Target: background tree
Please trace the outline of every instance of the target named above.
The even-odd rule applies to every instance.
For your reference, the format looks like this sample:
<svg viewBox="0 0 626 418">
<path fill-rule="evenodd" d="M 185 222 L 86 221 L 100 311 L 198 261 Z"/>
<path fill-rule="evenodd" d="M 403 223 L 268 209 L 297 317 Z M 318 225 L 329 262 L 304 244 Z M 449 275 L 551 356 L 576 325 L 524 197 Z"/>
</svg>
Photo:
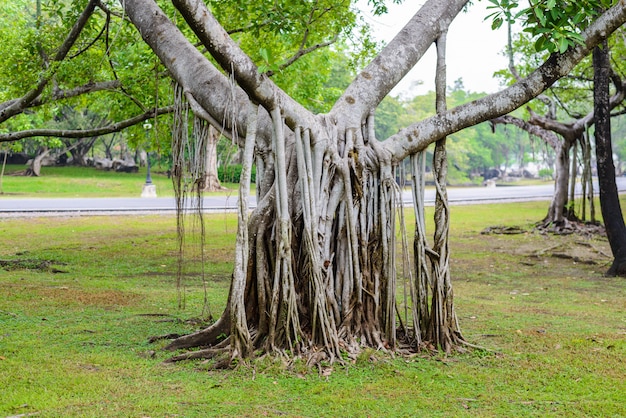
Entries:
<svg viewBox="0 0 626 418">
<path fill-rule="evenodd" d="M 594 122 L 592 65 L 590 59 L 586 59 L 568 76 L 559 81 L 527 108 L 529 116 L 524 120 L 509 116 L 494 119 L 493 123 L 508 123 L 523 129 L 540 138 L 555 150 L 555 192 L 543 226 L 553 226 L 558 230 L 568 226 L 568 221 L 586 220 L 586 198 L 589 203 L 593 220 L 593 188 L 591 180 L 591 145 L 589 131 Z M 520 11 L 516 16 L 523 19 L 524 25 L 533 24 L 526 29 L 531 35 L 521 35 L 514 44 L 511 37 L 512 7 L 517 7 L 517 2 L 494 2 L 494 8 L 499 7 L 501 12 L 498 16 L 509 21 L 509 69 L 507 75 L 509 80 L 515 80 L 529 71 L 542 56 L 580 41 L 572 29 L 577 25 L 584 27 L 601 2 L 585 2 L 586 8 L 577 8 L 569 3 L 557 5 L 553 2 L 542 3 L 535 9 L 531 8 Z M 613 80 L 615 88 L 610 101 L 611 109 L 618 111 L 620 106 L 624 107 L 624 95 L 623 60 L 624 49 L 621 34 L 616 34 L 611 39 L 615 43 Z M 581 164 L 583 193 L 581 213 L 575 211 L 574 193 L 579 167 L 578 160 Z M 519 65 L 515 63 L 514 52 L 520 59 Z M 553 33 L 554 26 L 562 28 Z"/>
<path fill-rule="evenodd" d="M 594 111 L 597 166 L 601 208 L 608 238 L 614 258 L 613 262 L 607 273 L 609 275 L 626 275 L 626 229 L 615 179 L 615 168 L 613 160 L 613 151 L 611 137 L 611 110 L 612 106 L 609 93 L 609 87 L 612 71 L 610 63 L 610 58 L 608 42 L 606 41 L 594 48 L 593 55 L 594 79 Z"/>
<path fill-rule="evenodd" d="M 123 132 L 117 137 L 134 148 L 146 147 L 141 126 L 144 120 L 172 111 L 170 79 L 146 45 L 136 40 L 138 34 L 124 21 L 120 10 L 110 9 L 114 3 L 91 2 L 85 11 L 81 25 L 62 48 L 75 48 L 59 57 L 58 68 L 53 68 L 38 87 L 30 93 L 36 100 L 29 96 L 19 107 L 23 109 L 0 120 L 0 141 L 15 141 L 25 138 L 34 138 L 45 147 L 37 147 L 45 156 L 63 144 L 73 150 L 83 148 L 84 138 Z M 349 8 L 349 3 L 318 3 L 317 12 L 304 5 L 299 9 L 280 5 L 254 6 L 235 1 L 216 1 L 213 5 L 225 19 L 225 27 L 242 46 L 251 49 L 251 55 L 277 79 L 283 87 L 310 108 L 328 108 L 341 92 L 332 83 L 342 83 L 340 78 L 345 78 L 346 68 L 332 63 L 339 60 L 350 62 L 352 67 L 374 47 L 365 26 L 358 27 L 356 9 Z M 7 5 L 4 24 L 12 29 L 3 33 L 11 50 L 6 56 L 18 67 L 26 62 L 33 68 L 25 73 L 5 71 L 3 83 L 14 88 L 5 90 L 3 106 L 15 105 L 17 98 L 37 83 L 36 76 L 46 67 L 41 58 L 50 55 L 80 10 L 81 2 L 46 2 L 36 13 L 34 5 L 27 2 L 17 2 Z M 82 113 L 87 105 L 91 114 L 97 114 L 106 123 L 88 128 L 82 126 L 66 126 L 62 129 L 31 129 L 31 125 L 41 127 L 43 120 L 52 120 L 59 106 L 69 106 Z M 148 148 L 167 153 L 170 127 L 154 121 L 156 143 Z M 207 173 L 207 179 L 217 179 L 216 165 L 211 162 L 208 166 L 215 172 Z M 345 44 L 332 50 L 327 48 L 341 38 Z M 219 120 L 214 127 L 222 134 L 228 134 Z M 71 71 L 63 71 L 63 65 L 71 59 Z M 40 45 L 39 53 L 28 45 Z M 64 142 L 41 138 L 64 138 Z M 8 18 L 14 15 L 20 17 L 14 22 Z M 209 142 L 211 154 L 216 144 Z M 72 142 L 83 141 L 72 148 Z M 350 48 L 350 55 L 342 51 Z M 344 75 L 333 74 L 343 70 Z"/>
<path fill-rule="evenodd" d="M 47 2 L 36 8 L 31 2 L 16 1 L 3 4 L 0 23 L 6 30 L 2 31 L 3 50 L 6 64 L 0 71 L 0 84 L 4 86 L 0 93 L 0 142 L 15 141 L 33 137 L 40 151 L 30 172 L 38 174 L 37 162 L 56 147 L 85 152 L 86 138 L 127 130 L 125 135 L 133 146 L 136 138 L 145 138 L 141 128 L 129 129 L 156 115 L 171 112 L 166 106 L 159 108 L 159 102 L 172 99 L 170 85 L 150 50 L 142 43 L 136 41 L 137 33 L 128 30 L 128 26 L 102 2 Z M 72 109 L 77 114 L 89 114 L 101 123 L 81 124 L 77 119 L 62 116 L 64 109 Z M 62 128 L 58 124 L 62 118 L 66 122 Z"/>
</svg>

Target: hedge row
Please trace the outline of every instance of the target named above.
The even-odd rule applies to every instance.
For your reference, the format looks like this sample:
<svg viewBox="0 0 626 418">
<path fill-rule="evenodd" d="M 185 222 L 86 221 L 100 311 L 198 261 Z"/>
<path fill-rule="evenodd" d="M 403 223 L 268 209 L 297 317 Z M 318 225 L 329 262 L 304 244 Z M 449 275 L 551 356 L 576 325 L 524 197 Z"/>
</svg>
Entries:
<svg viewBox="0 0 626 418">
<path fill-rule="evenodd" d="M 231 183 L 239 183 L 241 175 L 242 169 L 242 165 L 239 164 L 235 165 L 222 166 L 218 167 L 218 177 L 220 182 Z M 253 165 L 251 175 L 251 182 L 255 184 L 256 178 L 256 167 Z"/>
</svg>

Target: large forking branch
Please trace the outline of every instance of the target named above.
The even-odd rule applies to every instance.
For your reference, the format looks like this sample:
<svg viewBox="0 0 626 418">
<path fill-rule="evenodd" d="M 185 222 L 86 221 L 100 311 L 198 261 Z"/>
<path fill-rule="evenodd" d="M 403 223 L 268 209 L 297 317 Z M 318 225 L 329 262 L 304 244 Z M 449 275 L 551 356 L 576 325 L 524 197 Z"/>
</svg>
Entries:
<svg viewBox="0 0 626 418">
<path fill-rule="evenodd" d="M 229 37 L 199 0 L 173 0 L 189 22 L 197 22 L 195 30 L 228 73 L 233 72 L 239 86 L 235 86 L 193 46 L 159 8 L 153 0 L 124 0 L 122 4 L 131 20 L 173 76 L 190 96 L 217 122 L 228 129 L 236 124 L 241 135 L 245 134 L 247 112 L 233 112 L 233 109 L 247 109 L 250 99 L 271 108 L 279 103 L 288 123 L 305 125 L 313 116 L 285 94 L 270 80 L 259 72 L 252 62 Z M 411 125 L 383 142 L 395 163 L 423 149 L 440 138 L 465 128 L 510 112 L 538 95 L 560 78 L 566 75 L 600 42 L 626 22 L 626 4 L 621 1 L 599 17 L 583 34 L 586 43 L 569 49 L 564 54 L 554 54 L 539 68 L 529 76 L 504 90 Z M 455 17 L 465 4 L 464 0 L 441 2 L 429 0 L 409 23 L 372 63 L 378 67 L 375 71 L 361 73 L 332 111 L 331 115 L 347 115 L 349 110 L 344 103 L 360 103 L 358 115 L 374 107 L 414 64 L 447 24 Z M 416 43 L 422 45 L 412 52 L 414 56 L 397 65 L 393 72 L 385 66 L 385 60 L 400 56 L 405 47 Z M 259 114 L 259 136 L 271 137 L 271 124 L 267 115 Z"/>
<path fill-rule="evenodd" d="M 468 2 L 468 0 L 454 0 L 448 1 L 430 0 L 425 3 L 395 37 L 357 77 L 346 90 L 331 110 L 331 114 L 338 115 L 352 114 L 359 121 L 367 117 L 371 109 L 375 108 L 419 61 L 430 47 L 449 26 L 454 19 Z"/>
<path fill-rule="evenodd" d="M 252 101 L 261 104 L 268 112 L 277 107 L 281 108 L 287 123 L 293 128 L 297 125 L 305 125 L 304 119 L 310 119 L 308 124 L 310 127 L 313 115 L 276 85 L 266 74 L 260 72 L 252 60 L 232 39 L 201 0 L 172 0 L 173 5 L 181 12 L 183 17 L 199 39 L 220 65 L 225 72 L 231 75 L 249 96 Z"/>
<path fill-rule="evenodd" d="M 199 107 L 205 117 L 214 125 L 229 132 L 234 126 L 239 134 L 245 136 L 248 112 L 236 112 L 235 109 L 248 109 L 250 98 L 243 89 L 230 83 L 228 78 L 223 74 L 193 45 L 189 41 L 168 18 L 153 0 L 124 0 L 120 2 L 130 20 L 140 33 L 142 37 L 166 67 L 172 77 L 182 88 L 193 107 Z M 258 127 L 259 135 L 271 137 L 271 123 L 267 115 L 260 114 Z"/>
<path fill-rule="evenodd" d="M 430 144 L 440 138 L 465 128 L 511 112 L 536 97 L 560 78 L 566 75 L 601 42 L 626 22 L 626 4 L 623 0 L 619 2 L 597 18 L 582 34 L 584 43 L 568 49 L 564 54 L 555 53 L 551 55 L 547 61 L 527 77 L 519 81 L 506 89 L 452 109 L 443 114 L 432 117 L 416 123 L 402 130 L 384 141 L 384 145 L 391 154 L 394 161 L 398 162 L 408 156 L 424 149 Z"/>
</svg>

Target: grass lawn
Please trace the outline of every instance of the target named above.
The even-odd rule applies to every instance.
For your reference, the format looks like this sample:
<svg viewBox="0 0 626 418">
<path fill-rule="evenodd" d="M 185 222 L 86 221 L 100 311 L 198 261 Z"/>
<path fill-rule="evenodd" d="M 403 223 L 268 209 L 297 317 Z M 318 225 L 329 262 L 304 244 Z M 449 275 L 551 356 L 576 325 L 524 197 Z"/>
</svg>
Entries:
<svg viewBox="0 0 626 418">
<path fill-rule="evenodd" d="M 41 177 L 25 177 L 12 174 L 25 170 L 25 166 L 19 165 L 8 165 L 5 170 L 0 189 L 0 199 L 9 198 L 25 198 L 36 197 L 40 198 L 75 197 L 139 197 L 146 180 L 146 167 L 140 167 L 138 173 L 120 173 L 112 171 L 97 170 L 90 167 L 42 167 Z M 174 197 L 174 192 L 172 180 L 168 178 L 165 170 L 157 167 L 151 170 L 151 180 L 156 186 L 158 197 Z M 233 192 L 237 190 L 238 184 L 226 183 L 222 185 Z"/>
<path fill-rule="evenodd" d="M 296 362 L 286 367 L 279 360 L 264 358 L 230 371 L 210 371 L 198 360 L 170 365 L 161 363 L 172 354 L 161 350 L 165 342 L 150 344 L 147 337 L 171 333 L 187 333 L 203 327 L 205 298 L 214 317 L 219 315 L 225 304 L 232 267 L 236 221 L 235 215 L 216 214 L 207 216 L 206 268 L 203 281 L 198 254 L 191 251 L 182 288 L 176 287 L 177 251 L 175 217 L 171 216 L 17 218 L 0 219 L 0 385 L 0 417 L 31 414 L 42 417 L 133 417 L 280 416 L 299 417 L 546 416 L 617 417 L 626 415 L 626 279 L 603 277 L 610 260 L 607 239 L 571 235 L 559 237 L 530 232 L 516 235 L 480 235 L 485 227 L 500 224 L 529 226 L 547 211 L 547 202 L 452 207 L 451 247 L 457 314 L 466 339 L 490 350 L 478 350 L 448 357 L 420 355 L 402 359 L 366 350 L 353 365 L 335 365 L 329 377 Z"/>
</svg>

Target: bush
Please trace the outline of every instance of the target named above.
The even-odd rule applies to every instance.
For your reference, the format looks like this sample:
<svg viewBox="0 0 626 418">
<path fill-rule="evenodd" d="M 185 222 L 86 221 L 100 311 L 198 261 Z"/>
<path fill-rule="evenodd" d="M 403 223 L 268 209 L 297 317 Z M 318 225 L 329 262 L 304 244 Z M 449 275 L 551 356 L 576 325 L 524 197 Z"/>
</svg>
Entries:
<svg viewBox="0 0 626 418">
<path fill-rule="evenodd" d="M 223 166 L 218 167 L 218 177 L 220 182 L 231 183 L 239 183 L 240 181 L 242 166 L 241 164 L 237 164 L 233 165 Z M 255 184 L 256 178 L 256 167 L 253 165 L 251 173 L 251 182 Z"/>
<path fill-rule="evenodd" d="M 539 177 L 543 179 L 549 178 L 553 178 L 553 170 L 548 168 L 543 168 L 545 169 L 540 169 L 538 172 Z"/>
</svg>

